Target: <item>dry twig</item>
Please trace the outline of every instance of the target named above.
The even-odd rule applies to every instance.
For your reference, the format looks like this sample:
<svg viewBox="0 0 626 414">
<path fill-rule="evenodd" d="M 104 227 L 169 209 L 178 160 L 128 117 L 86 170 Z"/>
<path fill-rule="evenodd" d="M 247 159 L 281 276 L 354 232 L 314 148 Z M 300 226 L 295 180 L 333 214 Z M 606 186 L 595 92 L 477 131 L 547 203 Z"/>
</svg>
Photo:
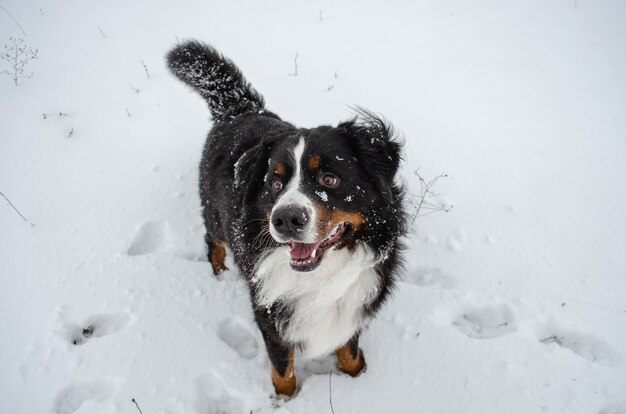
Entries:
<svg viewBox="0 0 626 414">
<path fill-rule="evenodd" d="M 333 374 L 332 368 L 331 371 L 329 373 L 329 401 L 332 414 L 335 414 L 332 399 L 332 372 Z"/>
<path fill-rule="evenodd" d="M 0 192 L 0 194 L 14 210 L 23 220 L 24 221 L 28 222 L 31 226 L 32 227 L 34 227 L 34 224 L 31 222 L 24 216 L 21 213 L 13 204 L 4 193 Z"/>
<path fill-rule="evenodd" d="M 439 197 L 440 195 L 434 192 L 433 188 L 441 178 L 447 178 L 448 174 L 441 174 L 429 181 L 426 181 L 420 174 L 418 169 L 413 173 L 418 177 L 420 184 L 420 193 L 411 195 L 415 198 L 413 201 L 416 205 L 415 212 L 411 216 L 411 225 L 415 223 L 416 218 L 431 214 L 439 211 L 448 212 L 453 208 L 453 205 L 448 205 L 442 202 L 435 202 L 435 198 Z"/>
<path fill-rule="evenodd" d="M 97 25 L 97 27 L 103 38 L 106 39 L 107 36 L 105 34 L 99 25 Z"/>
<path fill-rule="evenodd" d="M 134 398 L 133 397 L 131 401 L 136 405 L 136 406 L 140 414 L 143 414 L 141 409 L 140 408 L 138 404 Z"/>
<path fill-rule="evenodd" d="M 144 61 L 145 60 L 140 60 L 140 62 L 142 65 L 145 71 L 146 75 L 149 80 L 150 76 L 147 66 Z"/>
<path fill-rule="evenodd" d="M 18 27 L 22 33 L 23 36 L 27 36 L 26 32 L 24 31 L 22 27 L 17 21 L 6 8 L 1 5 L 0 4 L 0 9 L 2 9 L 10 18 Z"/>
<path fill-rule="evenodd" d="M 45 120 L 52 117 L 62 117 L 69 116 L 69 114 L 61 112 L 57 113 L 45 113 L 41 115 L 43 115 L 43 119 Z"/>
<path fill-rule="evenodd" d="M 297 61 L 298 57 L 298 53 L 297 52 L 294 58 L 294 64 L 295 70 L 294 68 L 294 73 L 287 74 L 290 76 L 294 76 L 297 77 L 298 75 L 298 66 Z"/>
<path fill-rule="evenodd" d="M 7 45 L 4 45 L 4 52 L 0 53 L 0 59 L 1 59 L 9 63 L 9 68 L 0 71 L 0 74 L 5 74 L 11 76 L 16 86 L 18 85 L 18 79 L 31 78 L 34 73 L 24 74 L 24 69 L 29 62 L 38 58 L 38 49 L 33 50 L 31 47 L 24 44 L 24 39 L 9 37 L 11 44 Z"/>
</svg>

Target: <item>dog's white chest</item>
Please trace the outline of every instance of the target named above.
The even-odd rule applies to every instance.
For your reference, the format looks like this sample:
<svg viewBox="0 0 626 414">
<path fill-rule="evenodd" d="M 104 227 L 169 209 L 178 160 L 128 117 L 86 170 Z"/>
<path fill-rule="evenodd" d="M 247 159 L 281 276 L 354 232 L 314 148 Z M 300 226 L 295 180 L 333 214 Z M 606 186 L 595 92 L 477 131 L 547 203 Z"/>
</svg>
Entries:
<svg viewBox="0 0 626 414">
<path fill-rule="evenodd" d="M 289 264 L 289 247 L 279 247 L 260 261 L 254 281 L 258 289 L 259 305 L 269 307 L 278 300 L 294 307 L 291 318 L 277 327 L 283 338 L 290 343 L 304 345 L 303 351 L 306 357 L 317 357 L 331 352 L 343 345 L 358 331 L 366 326 L 368 319 L 361 310 L 376 297 L 379 289 L 379 279 L 374 269 L 375 256 L 369 247 L 360 244 L 354 251 L 350 252 L 346 249 L 327 251 L 317 269 L 310 272 L 298 272 L 293 270 Z"/>
</svg>

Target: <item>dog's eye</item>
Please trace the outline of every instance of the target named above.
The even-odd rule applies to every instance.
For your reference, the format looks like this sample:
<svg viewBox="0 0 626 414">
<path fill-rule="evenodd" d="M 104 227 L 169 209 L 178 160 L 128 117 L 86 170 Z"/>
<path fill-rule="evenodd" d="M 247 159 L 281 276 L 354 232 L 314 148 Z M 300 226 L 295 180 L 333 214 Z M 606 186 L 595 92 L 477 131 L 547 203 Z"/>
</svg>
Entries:
<svg viewBox="0 0 626 414">
<path fill-rule="evenodd" d="M 339 186 L 340 180 L 336 175 L 328 173 L 326 173 L 321 175 L 319 179 L 319 183 L 323 186 L 330 188 L 336 188 Z"/>
<path fill-rule="evenodd" d="M 274 178 L 274 179 L 271 184 L 274 191 L 277 192 L 281 190 L 283 186 L 283 184 L 279 178 Z"/>
</svg>

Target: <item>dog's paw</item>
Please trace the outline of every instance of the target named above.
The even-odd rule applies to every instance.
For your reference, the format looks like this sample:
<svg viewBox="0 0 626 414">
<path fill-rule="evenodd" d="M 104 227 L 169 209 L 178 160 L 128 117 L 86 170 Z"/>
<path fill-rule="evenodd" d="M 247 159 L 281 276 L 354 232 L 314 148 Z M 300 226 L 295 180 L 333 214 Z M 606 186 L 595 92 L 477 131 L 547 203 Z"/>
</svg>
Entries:
<svg viewBox="0 0 626 414">
<path fill-rule="evenodd" d="M 344 347 L 339 349 L 336 354 L 337 356 L 337 367 L 344 373 L 354 377 L 358 376 L 365 372 L 367 365 L 364 356 L 363 352 L 359 347 L 359 352 L 357 358 L 353 358 L 348 349 Z"/>
<path fill-rule="evenodd" d="M 273 408 L 277 408 L 288 402 L 293 399 L 297 395 L 298 391 L 296 389 L 296 391 L 293 395 L 289 396 L 290 395 L 279 394 L 275 393 L 270 396 L 271 404 Z"/>
</svg>

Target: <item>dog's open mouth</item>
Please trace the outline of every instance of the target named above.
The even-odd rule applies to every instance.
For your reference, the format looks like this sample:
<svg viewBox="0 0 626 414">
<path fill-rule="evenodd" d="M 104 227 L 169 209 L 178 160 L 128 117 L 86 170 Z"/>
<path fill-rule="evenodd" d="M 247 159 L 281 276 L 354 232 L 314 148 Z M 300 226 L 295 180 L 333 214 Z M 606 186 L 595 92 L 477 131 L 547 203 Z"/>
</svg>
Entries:
<svg viewBox="0 0 626 414">
<path fill-rule="evenodd" d="M 334 229 L 328 237 L 320 242 L 312 243 L 303 243 L 292 241 L 287 243 L 291 247 L 290 256 L 290 265 L 294 270 L 306 272 L 314 270 L 320 263 L 324 252 L 336 245 L 340 242 L 348 227 L 347 223 L 339 223 Z"/>
</svg>

